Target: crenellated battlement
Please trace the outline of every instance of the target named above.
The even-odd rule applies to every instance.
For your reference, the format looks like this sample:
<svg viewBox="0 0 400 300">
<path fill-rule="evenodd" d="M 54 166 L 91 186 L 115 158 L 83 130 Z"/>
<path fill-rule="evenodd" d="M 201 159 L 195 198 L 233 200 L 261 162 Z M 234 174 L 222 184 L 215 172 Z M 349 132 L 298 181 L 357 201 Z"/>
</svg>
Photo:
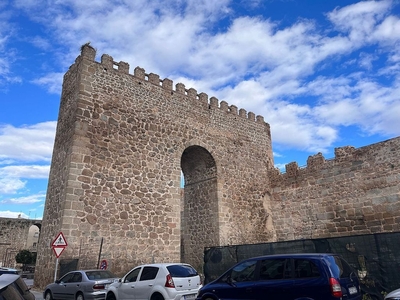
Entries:
<svg viewBox="0 0 400 300">
<path fill-rule="evenodd" d="M 234 105 L 230 105 L 225 101 L 220 101 L 215 97 L 208 98 L 208 96 L 205 92 L 198 93 L 196 89 L 192 88 L 186 88 L 183 83 L 177 83 L 174 90 L 172 80 L 168 78 L 160 79 L 159 74 L 150 73 L 146 73 L 144 68 L 138 67 L 135 68 L 133 74 L 129 74 L 130 68 L 129 63 L 121 61 L 119 62 L 114 61 L 113 57 L 107 54 L 102 54 L 100 63 L 104 66 L 104 70 L 113 70 L 122 74 L 128 74 L 133 75 L 134 78 L 149 82 L 166 90 L 184 95 L 190 100 L 195 100 L 205 106 L 218 109 L 230 114 L 259 123 L 265 123 L 269 129 L 269 125 L 264 121 L 264 117 L 260 115 L 256 115 L 252 112 L 248 112 L 242 108 L 238 109 L 238 107 Z M 96 51 L 90 44 L 86 44 L 81 47 L 81 55 L 77 59 L 83 58 L 95 61 Z"/>
<path fill-rule="evenodd" d="M 323 170 L 333 170 L 337 167 L 353 166 L 357 166 L 361 164 L 365 161 L 373 161 L 377 151 L 385 144 L 396 143 L 399 138 L 359 148 L 358 149 L 352 146 L 338 147 L 334 149 L 335 158 L 325 159 L 321 152 L 308 157 L 306 166 L 301 166 L 299 167 L 297 162 L 291 162 L 285 165 L 285 172 L 281 172 L 278 168 L 269 171 L 272 183 L 275 185 L 279 185 L 285 182 L 299 182 L 311 176 L 319 176 Z"/>
</svg>

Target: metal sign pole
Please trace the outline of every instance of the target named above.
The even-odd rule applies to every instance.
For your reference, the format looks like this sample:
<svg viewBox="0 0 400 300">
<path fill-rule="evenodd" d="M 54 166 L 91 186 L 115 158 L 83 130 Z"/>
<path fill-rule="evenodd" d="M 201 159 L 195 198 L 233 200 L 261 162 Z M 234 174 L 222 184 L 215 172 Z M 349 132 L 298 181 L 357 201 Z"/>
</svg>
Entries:
<svg viewBox="0 0 400 300">
<path fill-rule="evenodd" d="M 54 278 L 54 282 L 55 282 L 57 278 L 56 279 L 57 275 L 58 263 L 58 258 L 57 256 L 56 263 L 55 271 Z"/>
</svg>

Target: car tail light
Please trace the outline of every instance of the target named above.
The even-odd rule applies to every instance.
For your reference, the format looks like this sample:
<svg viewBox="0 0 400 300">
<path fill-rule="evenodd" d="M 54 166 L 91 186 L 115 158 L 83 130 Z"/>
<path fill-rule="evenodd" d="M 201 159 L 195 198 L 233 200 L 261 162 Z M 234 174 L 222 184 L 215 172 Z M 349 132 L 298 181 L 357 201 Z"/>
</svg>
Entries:
<svg viewBox="0 0 400 300">
<path fill-rule="evenodd" d="M 165 287 L 170 288 L 175 288 L 174 282 L 173 279 L 169 273 L 166 277 L 166 280 Z"/>
<path fill-rule="evenodd" d="M 105 289 L 105 284 L 95 284 L 93 287 L 94 290 L 98 290 Z"/>
<path fill-rule="evenodd" d="M 331 291 L 333 296 L 339 298 L 343 296 L 341 286 L 339 282 L 334 278 L 330 278 L 329 282 L 330 284 Z"/>
</svg>

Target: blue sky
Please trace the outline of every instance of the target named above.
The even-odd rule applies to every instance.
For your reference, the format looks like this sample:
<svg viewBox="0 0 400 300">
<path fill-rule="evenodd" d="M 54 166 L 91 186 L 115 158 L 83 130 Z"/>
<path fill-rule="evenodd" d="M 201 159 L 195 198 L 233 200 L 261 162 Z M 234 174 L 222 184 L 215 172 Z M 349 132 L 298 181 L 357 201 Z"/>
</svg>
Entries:
<svg viewBox="0 0 400 300">
<path fill-rule="evenodd" d="M 207 94 L 263 116 L 271 126 L 275 166 L 283 170 L 286 164 L 295 161 L 301 166 L 306 164 L 308 156 L 321 152 L 328 159 L 334 157 L 334 148 L 351 145 L 357 148 L 400 136 L 400 1 L 242 0 L 165 0 L 161 2 L 152 0 L 95 0 L 91 1 L 73 0 L 6 0 L 0 2 L 0 217 L 42 218 L 62 84 L 62 76 L 80 53 L 80 46 L 88 42 L 97 49 L 97 61 L 103 53 L 111 55 L 115 61 L 127 61 L 132 69 L 139 65 L 149 73 L 155 73 Z"/>
</svg>

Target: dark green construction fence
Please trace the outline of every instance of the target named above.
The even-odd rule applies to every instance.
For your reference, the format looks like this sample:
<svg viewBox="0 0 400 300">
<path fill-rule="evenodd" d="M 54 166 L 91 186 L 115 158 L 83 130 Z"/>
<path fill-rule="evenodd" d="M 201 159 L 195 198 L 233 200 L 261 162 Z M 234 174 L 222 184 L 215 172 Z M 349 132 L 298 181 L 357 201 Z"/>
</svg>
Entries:
<svg viewBox="0 0 400 300">
<path fill-rule="evenodd" d="M 358 273 L 364 295 L 363 299 L 382 300 L 385 294 L 395 289 L 400 288 L 400 233 L 383 233 L 377 234 L 318 239 L 309 239 L 292 241 L 269 243 L 245 245 L 206 248 L 204 255 L 204 269 L 205 283 L 212 281 L 218 277 L 229 268 L 242 260 L 253 257 L 265 255 L 285 253 L 335 253 L 340 255 L 348 261 Z"/>
</svg>

